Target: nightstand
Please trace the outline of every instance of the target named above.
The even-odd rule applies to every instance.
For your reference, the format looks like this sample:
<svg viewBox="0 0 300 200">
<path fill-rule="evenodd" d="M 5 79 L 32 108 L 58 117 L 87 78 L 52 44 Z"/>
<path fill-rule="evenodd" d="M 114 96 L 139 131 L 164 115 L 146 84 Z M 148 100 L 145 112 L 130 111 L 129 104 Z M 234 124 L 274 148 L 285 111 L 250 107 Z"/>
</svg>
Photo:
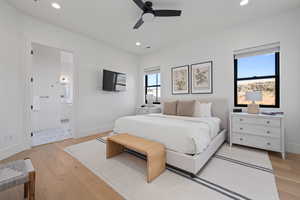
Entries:
<svg viewBox="0 0 300 200">
<path fill-rule="evenodd" d="M 284 119 L 284 115 L 276 115 L 272 116 L 259 114 L 237 113 L 230 113 L 230 147 L 233 144 L 237 144 L 252 147 L 258 148 L 270 151 L 280 152 L 282 154 L 282 158 L 285 159 L 285 142 Z"/>
<path fill-rule="evenodd" d="M 147 107 L 147 106 L 145 107 L 137 107 L 136 110 L 136 115 L 142 115 L 154 113 L 161 113 L 161 108 L 156 106 L 151 107 Z"/>
</svg>

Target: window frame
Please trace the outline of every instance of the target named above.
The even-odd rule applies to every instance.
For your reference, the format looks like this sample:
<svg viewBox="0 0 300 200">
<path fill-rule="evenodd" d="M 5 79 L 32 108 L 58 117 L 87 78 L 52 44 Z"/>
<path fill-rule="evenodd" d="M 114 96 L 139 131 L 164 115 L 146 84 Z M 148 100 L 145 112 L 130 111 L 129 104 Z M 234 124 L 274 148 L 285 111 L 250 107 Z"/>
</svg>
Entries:
<svg viewBox="0 0 300 200">
<path fill-rule="evenodd" d="M 275 75 L 267 76 L 258 76 L 243 78 L 238 78 L 238 59 L 234 58 L 234 106 L 237 107 L 247 107 L 247 105 L 245 104 L 238 104 L 238 90 L 237 92 L 238 86 L 238 81 L 248 80 L 252 80 L 269 79 L 274 78 L 275 80 L 275 105 L 259 105 L 260 107 L 265 108 L 280 108 L 280 52 L 275 52 Z"/>
<path fill-rule="evenodd" d="M 148 75 L 150 74 L 145 74 L 144 78 L 145 80 L 145 89 L 144 87 L 145 91 L 145 104 L 147 104 L 147 94 L 148 90 L 146 89 L 151 88 L 156 88 L 156 96 L 157 98 L 158 96 L 158 88 L 162 89 L 161 88 L 161 84 L 157 85 L 154 85 L 148 86 Z M 161 102 L 156 98 L 156 101 L 153 102 L 153 104 L 161 104 Z M 159 73 L 153 73 L 156 74 L 161 74 Z"/>
</svg>

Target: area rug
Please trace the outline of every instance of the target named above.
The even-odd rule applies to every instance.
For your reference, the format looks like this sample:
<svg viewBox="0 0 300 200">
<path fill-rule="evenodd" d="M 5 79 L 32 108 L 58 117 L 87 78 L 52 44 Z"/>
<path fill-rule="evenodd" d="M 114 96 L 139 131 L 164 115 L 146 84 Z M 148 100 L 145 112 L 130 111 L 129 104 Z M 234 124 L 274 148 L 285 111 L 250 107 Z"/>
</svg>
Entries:
<svg viewBox="0 0 300 200">
<path fill-rule="evenodd" d="M 224 144 L 216 154 L 199 173 L 196 177 L 192 178 L 186 174 L 169 167 L 164 173 L 149 184 L 146 182 L 146 163 L 143 157 L 138 154 L 131 152 L 127 152 L 110 159 L 106 159 L 106 144 L 103 138 L 86 142 L 67 147 L 65 151 L 77 159 L 84 165 L 108 184 L 117 192 L 127 200 L 207 200 L 228 200 L 232 199 L 237 200 L 278 200 L 279 198 L 270 160 L 266 152 L 237 146 L 230 147 Z"/>
</svg>

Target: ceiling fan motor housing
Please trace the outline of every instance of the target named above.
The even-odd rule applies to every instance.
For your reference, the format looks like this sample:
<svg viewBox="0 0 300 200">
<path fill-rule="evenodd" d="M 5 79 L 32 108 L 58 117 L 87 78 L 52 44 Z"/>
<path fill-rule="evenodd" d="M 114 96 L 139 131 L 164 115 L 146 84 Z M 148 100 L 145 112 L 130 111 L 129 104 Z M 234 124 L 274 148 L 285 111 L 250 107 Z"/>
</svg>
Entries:
<svg viewBox="0 0 300 200">
<path fill-rule="evenodd" d="M 149 1 L 146 1 L 145 4 L 146 7 L 152 9 L 153 3 Z"/>
</svg>

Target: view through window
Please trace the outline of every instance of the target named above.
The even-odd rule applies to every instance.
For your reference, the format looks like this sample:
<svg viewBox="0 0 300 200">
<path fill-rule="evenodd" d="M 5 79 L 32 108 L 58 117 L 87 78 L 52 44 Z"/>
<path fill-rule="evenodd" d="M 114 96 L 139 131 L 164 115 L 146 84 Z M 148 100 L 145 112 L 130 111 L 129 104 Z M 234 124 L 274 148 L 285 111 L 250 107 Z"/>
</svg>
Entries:
<svg viewBox="0 0 300 200">
<path fill-rule="evenodd" d="M 247 101 L 245 97 L 246 92 L 257 91 L 261 91 L 262 95 L 262 101 L 256 103 L 260 104 L 262 108 L 263 107 L 279 107 L 279 52 L 275 52 L 277 53 L 272 53 L 252 56 L 235 59 L 235 106 L 245 106 L 251 102 Z"/>
<path fill-rule="evenodd" d="M 148 101 L 148 98 L 147 100 L 148 95 L 153 95 L 153 103 L 156 104 L 160 104 L 161 92 L 160 74 L 161 73 L 154 73 L 150 74 L 146 74 L 145 77 L 145 103 L 149 102 Z"/>
</svg>

